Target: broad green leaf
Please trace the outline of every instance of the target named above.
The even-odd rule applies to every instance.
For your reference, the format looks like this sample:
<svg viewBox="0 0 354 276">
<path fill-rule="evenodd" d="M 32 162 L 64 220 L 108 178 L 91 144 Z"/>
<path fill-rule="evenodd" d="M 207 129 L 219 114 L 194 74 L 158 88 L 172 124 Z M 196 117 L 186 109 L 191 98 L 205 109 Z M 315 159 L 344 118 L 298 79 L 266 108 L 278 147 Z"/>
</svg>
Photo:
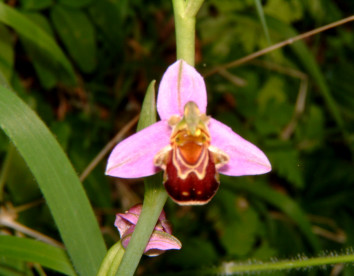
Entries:
<svg viewBox="0 0 354 276">
<path fill-rule="evenodd" d="M 93 2 L 93 0 L 62 0 L 58 0 L 58 3 L 69 6 L 69 7 L 76 8 L 81 8 L 86 6 Z"/>
<path fill-rule="evenodd" d="M 268 146 L 275 150 L 269 150 L 268 153 L 269 160 L 270 160 L 274 171 L 278 173 L 279 176 L 285 179 L 294 186 L 298 188 L 304 188 L 303 165 L 301 161 L 300 156 L 298 151 L 291 143 L 285 142 L 274 141 L 270 141 Z"/>
<path fill-rule="evenodd" d="M 11 27 L 17 32 L 21 35 L 26 38 L 39 48 L 38 49 L 46 54 L 48 58 L 52 59 L 58 67 L 58 70 L 63 70 L 64 69 L 67 76 L 67 80 L 68 84 L 76 84 L 75 74 L 71 65 L 71 64 L 55 41 L 39 26 L 30 20 L 25 16 L 18 11 L 11 7 L 3 3 L 0 3 L 0 21 L 7 25 Z"/>
<path fill-rule="evenodd" d="M 250 206 L 249 206 L 243 210 L 238 210 L 238 215 L 224 225 L 222 229 L 218 229 L 221 234 L 220 241 L 229 254 L 234 255 L 241 257 L 247 256 L 255 245 L 256 237 L 256 233 L 258 229 L 259 225 L 259 220 L 258 215 L 254 209 Z"/>
<path fill-rule="evenodd" d="M 48 205 L 75 267 L 79 274 L 88 276 L 95 275 L 106 252 L 105 244 L 92 209 L 86 195 L 72 166 L 56 140 L 45 125 L 33 111 L 13 92 L 3 87 L 0 87 L 0 125 L 22 156 L 35 177 Z"/>
<path fill-rule="evenodd" d="M 269 16 L 273 16 L 273 17 L 283 21 L 284 22 L 288 23 L 301 19 L 303 14 L 303 6 L 300 1 L 294 0 L 283 1 L 281 0 L 269 0 L 265 6 L 264 8 L 264 12 Z"/>
<path fill-rule="evenodd" d="M 12 236 L 0 236 L 0 257 L 6 257 L 23 261 L 28 262 L 38 263 L 43 266 L 64 274 L 70 276 L 76 274 L 65 251 L 65 250 L 46 244 L 42 242 L 25 238 L 21 238 Z"/>
<path fill-rule="evenodd" d="M 96 66 L 96 47 L 95 32 L 92 24 L 84 12 L 77 10 L 64 7 L 66 6 L 56 5 L 51 9 L 51 19 L 58 33 L 72 58 L 73 58 L 81 70 L 86 73 L 92 72 Z"/>
<path fill-rule="evenodd" d="M 316 252 L 319 248 L 319 244 L 318 240 L 312 231 L 311 226 L 306 216 L 296 202 L 289 197 L 274 190 L 261 183 L 250 183 L 246 181 L 235 181 L 235 178 L 225 176 L 221 176 L 221 182 L 223 186 L 231 190 L 237 191 L 244 191 L 263 200 L 269 204 L 277 208 L 286 214 L 290 218 L 295 222 L 306 238 L 309 243 Z"/>
<path fill-rule="evenodd" d="M 30 10 L 35 11 L 44 9 L 49 7 L 53 4 L 53 0 L 20 0 L 21 9 L 22 8 L 26 10 Z"/>
<path fill-rule="evenodd" d="M 0 70 L 8 82 L 10 81 L 12 75 L 14 62 L 14 56 L 13 41 L 10 33 L 6 27 L 2 24 L 0 24 Z"/>
</svg>

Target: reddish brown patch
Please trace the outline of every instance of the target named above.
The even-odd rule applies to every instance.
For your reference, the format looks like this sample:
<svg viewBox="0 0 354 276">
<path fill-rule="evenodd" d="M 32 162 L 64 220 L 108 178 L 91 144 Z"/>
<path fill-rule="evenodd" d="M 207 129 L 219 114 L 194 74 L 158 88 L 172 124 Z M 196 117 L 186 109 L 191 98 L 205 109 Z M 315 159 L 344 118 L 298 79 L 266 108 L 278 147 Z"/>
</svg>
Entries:
<svg viewBox="0 0 354 276">
<path fill-rule="evenodd" d="M 182 205 L 198 205 L 205 204 L 210 201 L 215 194 L 219 187 L 219 183 L 216 178 L 217 172 L 215 168 L 215 164 L 213 160 L 212 154 L 208 152 L 209 157 L 209 161 L 206 170 L 205 177 L 201 180 L 197 177 L 196 173 L 192 171 L 188 175 L 186 179 L 179 178 L 176 168 L 172 162 L 172 158 L 173 150 L 169 154 L 166 167 L 167 180 L 164 184 L 167 192 L 174 201 Z"/>
</svg>

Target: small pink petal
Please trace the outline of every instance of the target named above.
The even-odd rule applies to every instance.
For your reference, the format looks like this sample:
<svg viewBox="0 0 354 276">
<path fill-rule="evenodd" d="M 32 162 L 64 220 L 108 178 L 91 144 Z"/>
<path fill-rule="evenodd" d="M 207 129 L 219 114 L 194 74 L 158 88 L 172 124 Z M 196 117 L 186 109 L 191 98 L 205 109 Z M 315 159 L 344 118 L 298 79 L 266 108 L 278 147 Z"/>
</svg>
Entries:
<svg viewBox="0 0 354 276">
<path fill-rule="evenodd" d="M 121 216 L 123 214 L 118 214 L 117 213 L 115 222 L 114 224 L 117 228 L 120 234 L 120 238 L 121 236 L 122 238 L 127 231 L 133 224 L 131 223 Z"/>
<path fill-rule="evenodd" d="M 119 213 L 116 215 L 116 219 L 115 224 L 119 229 L 119 225 L 122 225 L 123 223 L 131 225 L 136 225 L 139 218 L 139 215 L 134 214 L 130 213 Z"/>
<path fill-rule="evenodd" d="M 156 256 L 161 254 L 162 253 L 167 250 L 174 249 L 179 249 L 182 247 L 181 243 L 177 238 L 172 235 L 169 234 L 162 231 L 158 231 L 154 230 L 144 251 L 144 255 L 145 254 L 149 256 Z M 121 242 L 123 247 L 126 248 L 128 245 L 135 229 L 135 225 L 132 225 L 124 234 L 121 238 Z"/>
<path fill-rule="evenodd" d="M 170 138 L 171 130 L 166 121 L 160 121 L 138 132 L 122 141 L 114 148 L 109 157 L 106 172 L 107 175 L 124 178 L 137 178 L 152 175 L 159 171 L 159 169 L 153 165 L 153 159 L 157 152 L 164 147 L 169 144 Z"/>
<path fill-rule="evenodd" d="M 161 231 L 163 231 L 169 234 L 172 234 L 172 227 L 170 222 L 165 219 L 166 220 L 159 220 L 160 225 L 161 223 L 162 229 Z M 156 227 L 154 228 L 157 230 L 160 230 L 156 228 L 158 227 Z"/>
<path fill-rule="evenodd" d="M 203 77 L 195 70 L 195 68 L 189 65 L 184 60 L 178 60 L 167 69 L 163 76 L 159 87 L 157 101 L 157 108 L 159 115 L 162 120 L 168 120 L 173 115 L 183 115 L 185 104 L 189 101 L 195 102 L 198 106 L 201 113 L 206 113 L 207 97 L 206 89 Z"/>
<path fill-rule="evenodd" d="M 165 251 L 168 250 L 174 249 L 179 250 L 182 246 L 180 241 L 175 237 L 174 236 L 164 232 L 160 231 L 154 231 L 145 249 L 144 253 L 149 256 L 155 256 L 159 255 Z"/>
<path fill-rule="evenodd" d="M 132 226 L 128 228 L 126 232 L 122 235 L 121 236 L 121 242 L 123 247 L 126 248 L 127 248 L 127 247 L 129 243 L 133 233 L 135 229 L 135 225 L 132 225 Z"/>
<path fill-rule="evenodd" d="M 134 214 L 139 216 L 141 214 L 142 208 L 143 207 L 142 203 L 139 203 L 129 208 L 129 210 L 124 213 L 129 213 Z"/>
<path fill-rule="evenodd" d="M 268 159 L 264 153 L 254 145 L 234 132 L 229 127 L 214 119 L 211 119 L 209 125 L 209 129 L 211 136 L 211 145 L 212 145 L 222 150 L 229 155 L 230 159 L 228 163 L 218 170 L 222 174 L 233 176 L 252 175 L 267 173 L 271 170 L 271 165 Z"/>
</svg>

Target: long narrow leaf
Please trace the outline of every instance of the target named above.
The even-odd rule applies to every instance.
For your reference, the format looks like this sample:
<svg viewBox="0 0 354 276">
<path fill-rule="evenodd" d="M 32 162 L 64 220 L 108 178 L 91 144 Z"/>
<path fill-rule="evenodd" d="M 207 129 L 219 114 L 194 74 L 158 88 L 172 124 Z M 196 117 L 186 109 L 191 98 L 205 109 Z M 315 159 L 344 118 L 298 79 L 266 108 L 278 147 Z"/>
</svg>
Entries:
<svg viewBox="0 0 354 276">
<path fill-rule="evenodd" d="M 38 263 L 43 266 L 70 276 L 76 274 L 65 251 L 65 250 L 49 245 L 39 241 L 29 239 L 10 236 L 0 236 L 0 256 L 3 256 L 27 262 Z"/>
<path fill-rule="evenodd" d="M 95 275 L 105 254 L 106 250 L 105 245 L 92 209 L 86 195 L 72 166 L 56 140 L 38 116 L 13 92 L 5 88 L 0 86 L 0 126 L 8 136 L 23 157 L 35 177 L 46 200 L 76 269 L 80 274 L 86 276 Z"/>
<path fill-rule="evenodd" d="M 261 22 L 262 27 L 268 43 L 268 45 L 271 45 L 271 41 L 267 24 L 264 13 L 261 1 L 259 0 L 254 0 L 255 2 L 256 7 L 259 18 Z"/>
<path fill-rule="evenodd" d="M 48 58 L 50 58 L 62 66 L 62 67 L 67 73 L 67 81 L 74 85 L 75 81 L 75 74 L 70 62 L 62 51 L 52 37 L 46 33 L 43 29 L 34 23 L 25 16 L 15 9 L 3 3 L 0 3 L 0 22 L 1 22 L 13 28 L 17 32 L 24 37 L 30 41 L 40 49 L 47 54 Z"/>
</svg>

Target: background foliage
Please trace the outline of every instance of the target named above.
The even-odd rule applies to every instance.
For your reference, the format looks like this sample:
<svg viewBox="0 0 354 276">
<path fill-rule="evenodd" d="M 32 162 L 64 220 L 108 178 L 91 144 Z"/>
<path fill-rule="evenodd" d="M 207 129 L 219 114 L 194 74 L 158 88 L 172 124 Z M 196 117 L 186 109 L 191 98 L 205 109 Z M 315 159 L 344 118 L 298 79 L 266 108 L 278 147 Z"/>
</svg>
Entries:
<svg viewBox="0 0 354 276">
<path fill-rule="evenodd" d="M 209 205 L 201 207 L 180 207 L 169 200 L 165 208 L 168 217 L 174 227 L 174 233 L 184 244 L 179 252 L 169 252 L 157 258 L 144 258 L 137 273 L 142 274 L 185 270 L 218 265 L 225 261 L 265 260 L 281 258 L 301 258 L 335 251 L 340 253 L 354 244 L 354 204 L 353 136 L 354 102 L 354 66 L 352 60 L 354 53 L 353 23 L 349 23 L 288 46 L 245 64 L 206 77 L 209 96 L 208 113 L 230 126 L 238 133 L 264 150 L 273 165 L 273 171 L 267 175 L 235 178 L 221 177 L 221 189 Z M 159 80 L 167 66 L 175 60 L 175 44 L 172 6 L 169 1 L 87 0 L 18 0 L 5 2 L 0 8 L 0 68 L 3 83 L 8 81 L 17 93 L 41 118 L 54 134 L 79 174 L 118 131 L 139 112 L 146 89 L 152 79 Z M 196 67 L 203 73 L 207 73 L 216 66 L 233 61 L 272 44 L 353 14 L 354 5 L 353 1 L 315 0 L 274 0 L 262 1 L 270 42 L 266 37 L 253 0 L 242 1 L 210 0 L 205 2 L 197 18 Z M 31 207 L 15 214 L 17 222 L 60 241 L 59 232 L 40 190 L 26 164 L 3 132 L 0 132 L 0 199 L 3 210 L 31 203 Z M 111 245 L 120 238 L 113 225 L 115 213 L 124 211 L 134 204 L 142 201 L 143 187 L 141 180 L 112 179 L 104 175 L 105 163 L 104 159 L 82 184 L 93 206 L 107 245 Z M 37 266 L 31 266 L 22 260 L 16 260 L 5 254 L 0 260 L 0 268 L 18 275 L 34 275 L 32 270 L 43 271 Z M 311 269 L 302 273 L 308 275 L 354 275 L 353 266 L 337 266 L 326 270 Z M 11 226 L 6 225 L 0 220 L 1 234 L 17 234 Z M 71 271 L 67 268 L 47 267 L 60 271 Z M 286 271 L 276 275 L 289 275 Z"/>
</svg>

